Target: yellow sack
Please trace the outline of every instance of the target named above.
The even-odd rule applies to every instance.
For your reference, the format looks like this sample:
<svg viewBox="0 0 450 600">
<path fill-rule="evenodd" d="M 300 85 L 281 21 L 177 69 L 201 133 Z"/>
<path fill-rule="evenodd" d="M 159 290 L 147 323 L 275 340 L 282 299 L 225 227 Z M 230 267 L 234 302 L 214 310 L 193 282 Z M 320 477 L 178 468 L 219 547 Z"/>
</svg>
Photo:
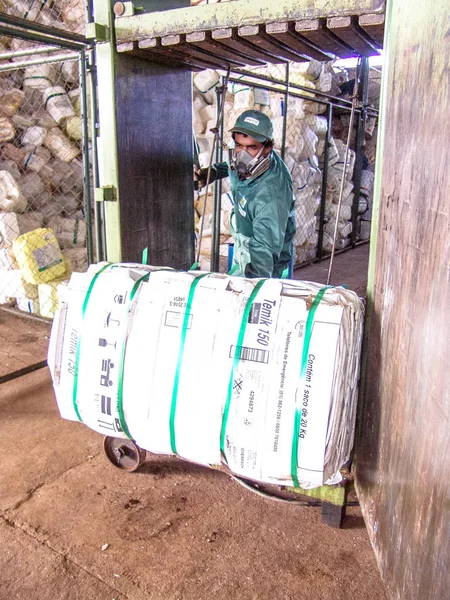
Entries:
<svg viewBox="0 0 450 600">
<path fill-rule="evenodd" d="M 13 250 L 24 280 L 31 284 L 38 285 L 58 278 L 64 275 L 66 268 L 57 239 L 51 229 L 40 228 L 26 233 L 18 237 L 13 243 Z"/>
</svg>

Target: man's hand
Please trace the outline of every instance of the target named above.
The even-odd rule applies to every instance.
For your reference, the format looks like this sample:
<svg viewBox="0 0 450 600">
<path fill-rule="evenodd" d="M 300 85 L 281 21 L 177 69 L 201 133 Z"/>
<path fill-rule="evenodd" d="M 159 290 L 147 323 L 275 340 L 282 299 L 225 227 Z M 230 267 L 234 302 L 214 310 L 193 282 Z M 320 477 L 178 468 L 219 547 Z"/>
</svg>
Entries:
<svg viewBox="0 0 450 600">
<path fill-rule="evenodd" d="M 198 188 L 201 189 L 205 187 L 207 183 L 208 172 L 209 168 L 201 168 L 194 171 L 194 181 L 198 181 Z M 213 166 L 211 169 L 209 184 L 210 183 L 214 182 L 216 178 L 216 172 Z"/>
</svg>

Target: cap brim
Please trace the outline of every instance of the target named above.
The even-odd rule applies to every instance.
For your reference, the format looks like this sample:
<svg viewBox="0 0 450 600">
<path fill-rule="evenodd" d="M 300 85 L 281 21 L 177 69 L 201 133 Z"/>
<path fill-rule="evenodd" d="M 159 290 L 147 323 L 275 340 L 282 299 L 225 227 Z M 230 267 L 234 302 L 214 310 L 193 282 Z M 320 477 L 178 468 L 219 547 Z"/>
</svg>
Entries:
<svg viewBox="0 0 450 600">
<path fill-rule="evenodd" d="M 266 142 L 268 138 L 254 132 L 249 129 L 248 129 L 241 127 L 235 127 L 230 130 L 230 132 L 235 133 L 241 133 L 247 135 L 252 138 L 256 141 L 261 143 Z"/>
</svg>

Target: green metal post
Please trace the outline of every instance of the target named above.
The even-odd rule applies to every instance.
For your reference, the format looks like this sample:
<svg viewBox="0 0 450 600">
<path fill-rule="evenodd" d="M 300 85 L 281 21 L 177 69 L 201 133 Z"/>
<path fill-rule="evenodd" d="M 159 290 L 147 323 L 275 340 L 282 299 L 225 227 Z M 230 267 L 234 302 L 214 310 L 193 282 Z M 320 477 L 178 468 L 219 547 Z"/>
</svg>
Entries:
<svg viewBox="0 0 450 600">
<path fill-rule="evenodd" d="M 96 43 L 97 75 L 100 134 L 97 140 L 97 145 L 99 157 L 99 180 L 100 186 L 111 186 L 115 191 L 115 197 L 113 201 L 104 201 L 104 212 L 106 235 L 105 243 L 107 261 L 120 262 L 122 257 L 119 204 L 120 200 L 118 193 L 118 160 L 116 127 L 114 82 L 115 72 L 115 47 L 112 6 L 110 0 L 94 0 L 94 14 L 95 22 L 108 28 L 110 35 L 110 40 Z"/>
</svg>

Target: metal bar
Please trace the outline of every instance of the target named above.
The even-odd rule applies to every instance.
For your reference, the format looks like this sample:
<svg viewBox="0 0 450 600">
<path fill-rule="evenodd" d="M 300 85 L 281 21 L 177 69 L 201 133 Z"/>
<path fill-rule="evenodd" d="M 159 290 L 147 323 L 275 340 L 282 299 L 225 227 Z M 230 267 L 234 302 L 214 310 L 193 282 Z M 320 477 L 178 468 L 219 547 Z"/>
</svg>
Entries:
<svg viewBox="0 0 450 600">
<path fill-rule="evenodd" d="M 341 180 L 338 204 L 336 218 L 336 220 L 333 237 L 333 242 L 331 255 L 327 279 L 327 285 L 329 285 L 331 279 L 331 275 L 335 251 L 337 233 L 339 220 L 340 210 L 342 202 L 344 185 L 346 177 L 350 142 L 353 125 L 355 110 L 357 104 L 358 90 L 358 79 L 356 76 L 353 94 L 353 100 L 352 109 L 350 115 L 349 129 L 344 160 L 342 176 Z"/>
<path fill-rule="evenodd" d="M 332 118 L 332 105 L 331 102 L 328 106 L 327 115 L 327 129 L 324 154 L 321 197 L 319 221 L 319 228 L 318 241 L 317 256 L 319 260 L 322 259 L 323 253 L 323 241 L 325 218 L 326 200 L 328 176 L 329 152 L 331 136 Z"/>
<path fill-rule="evenodd" d="M 79 44 L 60 38 L 56 39 L 54 36 L 50 37 L 42 34 L 35 33 L 25 30 L 7 26 L 0 24 L 0 34 L 12 37 L 14 37 L 51 45 L 78 51 L 86 46 L 86 44 Z"/>
<path fill-rule="evenodd" d="M 59 38 L 70 42 L 74 42 L 80 46 L 84 46 L 89 45 L 89 43 L 84 36 L 53 27 L 42 24 L 3 13 L 0 16 L 0 22 L 13 26 L 13 27 L 20 28 L 49 36 L 54 39 Z"/>
<path fill-rule="evenodd" d="M 257 25 L 272 22 L 300 20 L 306 16 L 310 19 L 383 12 L 385 5 L 385 0 L 335 0 L 331 3 L 320 0 L 300 1 L 296 0 L 240 0 L 237 2 L 228 2 L 153 12 L 126 17 L 117 18 L 115 22 L 116 37 L 118 41 L 130 41 L 144 37 L 148 37 L 149 32 L 155 36 L 192 32 L 203 30 L 213 30 L 220 24 L 222 28 Z"/>
<path fill-rule="evenodd" d="M 58 62 L 63 62 L 67 61 L 78 60 L 78 55 L 70 54 L 64 55 L 58 55 L 35 60 L 31 61 L 12 62 L 4 65 L 0 65 L 0 72 L 4 72 L 28 67 L 29 66 L 40 65 Z"/>
<path fill-rule="evenodd" d="M 9 60 L 10 58 L 14 58 L 19 57 L 52 52 L 56 52 L 61 48 L 55 47 L 48 47 L 50 48 L 42 47 L 38 47 L 34 48 L 30 48 L 23 50 L 19 50 L 10 52 L 0 53 L 0 60 Z"/>
<path fill-rule="evenodd" d="M 0 376 L 0 385 L 16 379 L 28 374 L 46 367 L 47 365 L 47 359 L 34 364 L 15 371 L 2 376 Z"/>
<path fill-rule="evenodd" d="M 308 92 L 309 94 L 313 94 L 321 96 L 330 100 L 334 100 L 335 102 L 351 108 L 351 102 L 342 98 L 331 95 L 326 92 L 311 89 L 294 83 L 290 83 L 290 87 L 294 89 L 299 89 Z M 260 74 L 256 74 L 251 72 L 244 69 L 237 69 L 233 72 L 243 74 L 249 77 L 259 79 L 263 81 L 273 82 L 282 85 L 286 83 L 281 80 L 277 80 L 274 78 Z M 314 98 L 314 101 L 320 103 L 329 103 L 318 99 Z M 311 100 L 311 96 L 309 96 L 308 100 Z"/>
<path fill-rule="evenodd" d="M 369 65 L 369 58 L 362 58 L 361 61 L 359 89 L 359 97 L 362 107 L 358 116 L 357 125 L 355 153 L 356 153 L 355 160 L 354 175 L 353 179 L 354 183 L 354 197 L 352 207 L 352 245 L 356 244 L 357 236 L 357 231 L 360 195 L 361 179 L 363 163 L 364 147 L 364 136 L 366 124 L 366 108 L 368 101 Z"/>
<path fill-rule="evenodd" d="M 87 249 L 88 263 L 91 264 L 94 262 L 92 226 L 91 201 L 90 171 L 89 156 L 88 106 L 87 91 L 86 64 L 86 52 L 82 50 L 79 57 L 80 79 L 80 101 L 82 129 L 82 136 L 83 172 L 84 196 L 84 208 L 87 233 Z"/>
<path fill-rule="evenodd" d="M 216 180 L 214 190 L 213 217 L 212 245 L 211 260 L 211 269 L 214 273 L 219 271 L 220 234 L 221 212 L 221 204 L 222 184 L 221 180 Z M 214 136 L 218 136 L 218 142 L 216 146 L 216 158 L 217 162 L 221 162 L 223 158 L 223 136 L 224 112 L 226 93 L 228 87 L 230 70 L 228 70 L 221 89 L 216 88 L 218 112 L 216 129 L 219 129 Z"/>
<path fill-rule="evenodd" d="M 281 157 L 284 161 L 285 157 L 286 143 L 287 119 L 288 108 L 289 86 L 290 75 L 289 72 L 289 63 L 286 63 L 286 78 L 285 80 L 286 84 L 286 88 L 284 96 L 283 119 L 282 142 L 281 153 Z"/>
<path fill-rule="evenodd" d="M 100 183 L 98 159 L 97 138 L 99 131 L 98 114 L 97 91 L 96 72 L 95 49 L 90 54 L 88 58 L 87 74 L 89 79 L 90 87 L 91 114 L 92 164 L 93 185 L 95 189 L 100 187 Z M 103 202 L 94 202 L 95 245 L 96 249 L 96 258 L 98 262 L 103 261 L 106 255 L 105 241 L 106 237 L 104 214 L 104 206 Z"/>
</svg>

